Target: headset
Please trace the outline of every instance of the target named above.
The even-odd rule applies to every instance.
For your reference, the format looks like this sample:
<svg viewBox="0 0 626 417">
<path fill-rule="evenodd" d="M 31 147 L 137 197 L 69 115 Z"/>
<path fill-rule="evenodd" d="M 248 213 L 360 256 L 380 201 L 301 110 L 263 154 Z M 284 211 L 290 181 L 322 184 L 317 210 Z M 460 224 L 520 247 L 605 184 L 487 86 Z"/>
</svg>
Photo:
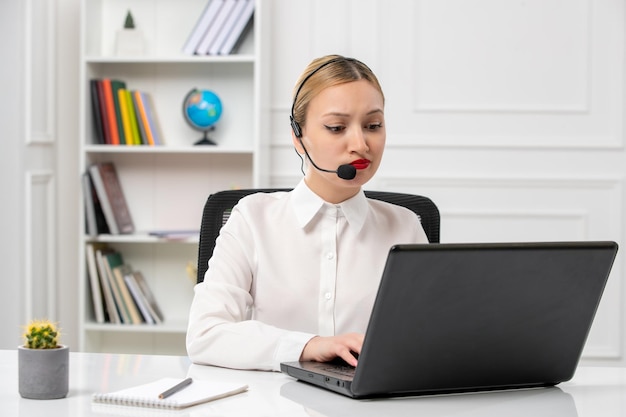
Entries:
<svg viewBox="0 0 626 417">
<path fill-rule="evenodd" d="M 347 62 L 355 62 L 367 67 L 367 66 L 354 58 L 350 58 L 341 56 L 332 59 L 320 65 L 312 71 L 303 79 L 298 87 L 294 96 L 291 108 L 290 116 L 290 121 L 292 129 L 295 135 L 298 139 L 302 139 L 302 131 L 299 123 L 295 120 L 294 115 L 294 111 L 296 102 L 300 92 L 304 85 L 311 77 L 322 69 L 331 64 L 342 61 Z"/>
<path fill-rule="evenodd" d="M 325 67 L 333 63 L 342 61 L 347 62 L 355 62 L 368 68 L 365 64 L 353 58 L 341 57 L 336 57 L 320 65 L 312 71 L 303 79 L 298 87 L 294 96 L 290 114 L 290 123 L 295 136 L 298 138 L 306 156 L 309 160 L 315 169 L 323 172 L 334 173 L 340 178 L 346 180 L 351 180 L 356 177 L 357 171 L 355 167 L 349 164 L 343 164 L 338 167 L 337 170 L 330 170 L 321 168 L 313 161 L 305 147 L 302 138 L 303 134 L 299 124 L 294 117 L 294 110 L 297 99 L 301 90 L 304 85 L 312 76 Z M 296 149 L 296 153 L 301 157 L 301 156 Z"/>
</svg>

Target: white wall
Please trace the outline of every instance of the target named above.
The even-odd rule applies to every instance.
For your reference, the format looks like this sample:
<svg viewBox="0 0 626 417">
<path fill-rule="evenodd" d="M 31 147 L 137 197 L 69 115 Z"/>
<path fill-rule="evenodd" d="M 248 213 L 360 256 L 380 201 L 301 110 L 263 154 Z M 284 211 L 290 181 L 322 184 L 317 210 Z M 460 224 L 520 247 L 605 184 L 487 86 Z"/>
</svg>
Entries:
<svg viewBox="0 0 626 417">
<path fill-rule="evenodd" d="M 270 55 L 263 58 L 270 68 L 271 145 L 270 186 L 292 186 L 299 178 L 299 162 L 291 147 L 288 119 L 291 90 L 300 71 L 313 57 L 336 52 L 356 57 L 370 65 L 379 76 L 386 92 L 388 145 L 384 164 L 369 188 L 413 192 L 431 196 L 442 212 L 442 241 L 612 239 L 622 243 L 624 192 L 624 3 L 618 0 L 308 0 L 262 0 L 270 5 L 271 37 L 263 40 Z M 78 0 L 4 0 L 0 8 L 2 39 L 13 39 L 18 25 L 4 13 L 22 10 L 16 5 L 53 3 L 53 62 L 44 67 L 43 76 L 54 75 L 56 94 L 49 113 L 55 116 L 49 145 L 38 146 L 36 152 L 14 144 L 25 138 L 19 111 L 3 103 L 2 183 L 9 196 L 3 205 L 3 290 L 0 302 L 3 316 L 22 313 L 24 300 L 39 300 L 45 287 L 25 293 L 21 283 L 34 266 L 42 286 L 57 281 L 51 305 L 66 328 L 67 343 L 77 346 L 77 278 L 78 194 L 77 164 L 78 124 L 73 115 L 77 104 L 78 32 Z M 7 173 L 21 174 L 33 167 L 51 172 L 55 183 L 52 245 L 35 248 L 37 257 L 27 260 L 22 244 L 23 183 L 6 181 Z M 626 286 L 620 253 L 585 353 L 587 362 L 626 362 L 625 302 Z M 2 68 L 2 92 L 17 96 L 24 74 L 21 43 L 27 37 L 22 33 L 15 43 L 2 43 L 1 54 L 19 61 Z M 52 262 L 52 273 L 41 266 L 41 258 Z M 12 348 L 15 342 L 4 339 L 1 347 Z M 10 334 L 16 321 L 1 328 Z M 46 132 L 50 126 L 34 126 Z"/>
<path fill-rule="evenodd" d="M 0 213 L 0 262 L 2 266 L 0 300 L 0 334 L 9 336 L 0 339 L 0 348 L 14 349 L 19 342 L 20 319 L 19 303 L 18 298 L 21 293 L 21 261 L 22 237 L 21 229 L 22 221 L 20 202 L 22 198 L 20 168 L 22 163 L 20 143 L 21 137 L 20 112 L 22 100 L 20 93 L 22 67 L 20 66 L 21 44 L 18 38 L 17 42 L 0 42 L 0 54 L 2 61 L 0 68 L 0 126 L 2 126 L 2 134 L 0 138 L 0 189 L 4 195 Z M 2 1 L 0 5 L 0 39 L 10 39 L 19 29 L 21 12 L 17 1 L 9 2 Z"/>
<path fill-rule="evenodd" d="M 288 120 L 291 90 L 300 72 L 312 58 L 334 52 L 364 60 L 378 75 L 385 91 L 388 144 L 382 168 L 367 188 L 411 192 L 431 197 L 442 211 L 442 242 L 481 241 L 586 240 L 590 239 L 623 241 L 624 165 L 624 3 L 614 0 L 391 0 L 321 0 L 302 2 L 274 0 L 272 9 L 271 88 L 272 128 L 271 183 L 277 186 L 291 186 L 297 181 L 299 161 L 292 150 Z M 623 256 L 619 254 L 585 352 L 586 361 L 624 361 L 625 329 Z"/>
<path fill-rule="evenodd" d="M 0 161 L 3 198 L 1 216 L 0 253 L 2 266 L 0 300 L 0 332 L 7 337 L 0 338 L 0 348 L 13 349 L 18 345 L 24 321 L 34 318 L 49 318 L 62 324 L 63 341 L 73 347 L 78 345 L 77 289 L 78 247 L 78 181 L 77 96 L 78 50 L 78 0 L 3 0 L 0 5 L 0 54 L 2 61 L 0 68 L 0 124 L 3 134 L 0 143 Z"/>
</svg>

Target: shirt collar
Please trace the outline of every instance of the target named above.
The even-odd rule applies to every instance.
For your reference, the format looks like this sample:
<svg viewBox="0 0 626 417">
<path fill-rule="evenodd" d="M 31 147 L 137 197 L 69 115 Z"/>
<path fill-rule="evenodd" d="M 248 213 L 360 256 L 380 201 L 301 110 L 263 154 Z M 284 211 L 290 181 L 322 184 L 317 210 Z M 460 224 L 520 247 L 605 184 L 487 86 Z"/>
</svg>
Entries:
<svg viewBox="0 0 626 417">
<path fill-rule="evenodd" d="M 308 187 L 303 178 L 292 192 L 292 202 L 296 215 L 299 226 L 303 228 L 307 226 L 314 217 L 327 203 Z M 348 223 L 352 227 L 356 228 L 357 233 L 363 227 L 369 207 L 366 197 L 362 189 L 355 196 L 345 201 L 335 205 L 340 208 Z"/>
</svg>

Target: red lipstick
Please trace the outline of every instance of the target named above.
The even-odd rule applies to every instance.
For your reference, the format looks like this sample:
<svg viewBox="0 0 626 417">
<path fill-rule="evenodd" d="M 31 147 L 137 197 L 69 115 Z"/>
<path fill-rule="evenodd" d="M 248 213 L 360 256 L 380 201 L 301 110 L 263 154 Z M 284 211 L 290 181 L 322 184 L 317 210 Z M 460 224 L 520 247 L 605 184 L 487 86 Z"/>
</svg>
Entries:
<svg viewBox="0 0 626 417">
<path fill-rule="evenodd" d="M 366 159 L 359 159 L 351 162 L 350 165 L 354 166 L 357 170 L 360 170 L 365 169 L 370 165 L 371 161 Z"/>
</svg>

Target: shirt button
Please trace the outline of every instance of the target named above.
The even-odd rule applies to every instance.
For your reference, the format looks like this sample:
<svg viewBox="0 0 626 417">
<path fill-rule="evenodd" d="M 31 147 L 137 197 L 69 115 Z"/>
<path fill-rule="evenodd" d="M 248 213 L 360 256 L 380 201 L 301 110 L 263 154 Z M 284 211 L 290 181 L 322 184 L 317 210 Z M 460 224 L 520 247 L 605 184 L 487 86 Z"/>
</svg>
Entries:
<svg viewBox="0 0 626 417">
<path fill-rule="evenodd" d="M 328 252 L 327 255 L 326 254 L 328 260 L 330 260 L 334 259 L 334 253 L 332 252 Z"/>
<path fill-rule="evenodd" d="M 326 300 L 330 300 L 332 297 L 332 293 L 328 292 L 327 291 L 324 296 Z"/>
</svg>

